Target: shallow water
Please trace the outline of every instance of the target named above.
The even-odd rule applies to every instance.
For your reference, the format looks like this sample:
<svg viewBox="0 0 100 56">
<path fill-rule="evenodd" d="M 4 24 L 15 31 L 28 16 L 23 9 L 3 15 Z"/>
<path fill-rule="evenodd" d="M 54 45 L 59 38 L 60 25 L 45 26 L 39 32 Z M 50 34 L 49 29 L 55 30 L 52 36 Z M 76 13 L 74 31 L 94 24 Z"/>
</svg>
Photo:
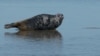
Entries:
<svg viewBox="0 0 100 56">
<path fill-rule="evenodd" d="M 44 1 L 46 0 L 39 1 L 41 0 L 28 0 L 30 1 L 24 0 L 0 0 L 0 30 L 0 56 L 100 56 L 100 21 L 100 1 L 98 0 L 62 0 L 56 1 L 58 0 Z M 16 29 L 4 29 L 4 24 L 18 21 L 23 20 L 25 19 L 41 13 L 47 13 L 51 14 L 62 13 L 64 14 L 64 19 L 62 25 L 55 31 L 19 31 Z"/>
</svg>

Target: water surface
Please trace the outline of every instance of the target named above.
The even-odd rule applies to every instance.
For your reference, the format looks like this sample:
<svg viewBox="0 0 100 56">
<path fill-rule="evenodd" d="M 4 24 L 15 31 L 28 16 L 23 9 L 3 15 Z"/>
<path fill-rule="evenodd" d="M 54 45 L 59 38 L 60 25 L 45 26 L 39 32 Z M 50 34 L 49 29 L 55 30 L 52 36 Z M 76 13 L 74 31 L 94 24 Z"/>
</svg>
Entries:
<svg viewBox="0 0 100 56">
<path fill-rule="evenodd" d="M 100 56 L 100 21 L 100 1 L 98 0 L 58 0 L 60 1 L 56 0 L 47 1 L 43 0 L 42 1 L 38 0 L 0 0 L 0 30 L 0 56 Z M 40 13 L 47 13 L 51 14 L 62 13 L 64 14 L 64 19 L 62 25 L 54 31 L 19 31 L 16 29 L 10 29 L 8 30 L 4 29 L 4 24 L 18 21 L 23 20 L 38 14 L 42 14 Z"/>
</svg>

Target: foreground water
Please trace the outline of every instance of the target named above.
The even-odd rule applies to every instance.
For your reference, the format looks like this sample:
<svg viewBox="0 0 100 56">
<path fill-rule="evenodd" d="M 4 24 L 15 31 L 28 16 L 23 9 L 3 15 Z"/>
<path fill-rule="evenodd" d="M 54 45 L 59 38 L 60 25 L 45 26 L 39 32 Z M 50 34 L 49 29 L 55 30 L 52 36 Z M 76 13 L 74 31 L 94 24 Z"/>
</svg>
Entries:
<svg viewBox="0 0 100 56">
<path fill-rule="evenodd" d="M 37 0 L 31 1 L 33 0 L 26 1 L 28 0 L 8 0 L 10 1 L 4 0 L 0 0 L 0 36 L 0 56 L 100 56 L 100 21 L 100 1 L 96 0 L 62 0 L 56 1 L 58 0 L 52 1 L 54 0 L 48 1 L 43 0 L 41 1 Z M 8 30 L 4 29 L 4 24 L 8 23 L 13 22 L 19 21 L 33 16 L 42 13 L 51 13 L 49 14 L 63 13 L 65 18 L 64 19 L 62 25 L 54 31 L 19 31 L 15 29 L 10 29 Z"/>
</svg>

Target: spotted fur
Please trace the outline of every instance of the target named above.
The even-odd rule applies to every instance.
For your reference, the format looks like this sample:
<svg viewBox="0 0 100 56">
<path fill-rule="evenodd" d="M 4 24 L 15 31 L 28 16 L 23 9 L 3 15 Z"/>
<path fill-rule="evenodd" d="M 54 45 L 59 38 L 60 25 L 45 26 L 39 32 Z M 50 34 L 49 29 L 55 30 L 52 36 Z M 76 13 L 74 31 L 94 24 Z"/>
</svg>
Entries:
<svg viewBox="0 0 100 56">
<path fill-rule="evenodd" d="M 39 14 L 41 15 L 37 15 L 28 19 L 23 21 L 10 24 L 6 24 L 5 27 L 6 28 L 10 28 L 14 27 L 19 29 L 20 30 L 46 30 L 55 29 L 59 26 L 61 25 L 63 18 L 63 14 L 49 15 L 51 14 Z M 7 27 L 8 26 L 10 27 Z"/>
</svg>

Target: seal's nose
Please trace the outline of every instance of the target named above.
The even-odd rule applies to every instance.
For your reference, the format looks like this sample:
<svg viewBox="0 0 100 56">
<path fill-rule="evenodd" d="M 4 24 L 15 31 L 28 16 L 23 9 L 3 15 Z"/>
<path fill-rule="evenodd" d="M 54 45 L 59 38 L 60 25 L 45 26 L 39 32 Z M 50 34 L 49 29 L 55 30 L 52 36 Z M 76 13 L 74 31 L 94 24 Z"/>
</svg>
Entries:
<svg viewBox="0 0 100 56">
<path fill-rule="evenodd" d="M 8 29 L 8 25 L 7 24 L 3 26 L 5 27 L 3 28 Z"/>
<path fill-rule="evenodd" d="M 10 28 L 10 26 L 11 25 L 7 24 L 3 27 L 6 29 Z"/>
</svg>

